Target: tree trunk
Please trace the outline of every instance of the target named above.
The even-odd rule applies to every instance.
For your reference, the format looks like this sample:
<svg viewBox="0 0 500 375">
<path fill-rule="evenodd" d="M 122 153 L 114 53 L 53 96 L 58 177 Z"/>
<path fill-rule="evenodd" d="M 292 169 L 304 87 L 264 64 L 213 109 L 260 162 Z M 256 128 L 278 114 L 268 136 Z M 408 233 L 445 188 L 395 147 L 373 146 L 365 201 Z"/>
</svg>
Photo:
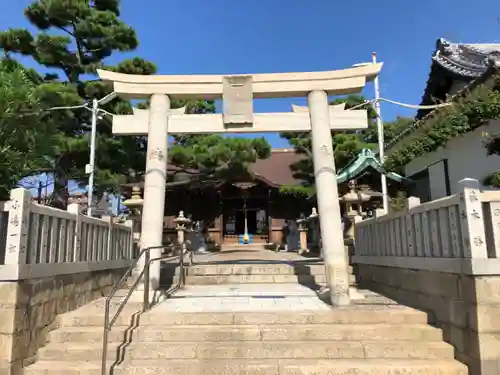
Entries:
<svg viewBox="0 0 500 375">
<path fill-rule="evenodd" d="M 52 196 L 51 206 L 64 210 L 68 209 L 67 208 L 69 199 L 68 180 L 62 161 L 56 167 L 54 173 L 54 188 Z"/>
</svg>

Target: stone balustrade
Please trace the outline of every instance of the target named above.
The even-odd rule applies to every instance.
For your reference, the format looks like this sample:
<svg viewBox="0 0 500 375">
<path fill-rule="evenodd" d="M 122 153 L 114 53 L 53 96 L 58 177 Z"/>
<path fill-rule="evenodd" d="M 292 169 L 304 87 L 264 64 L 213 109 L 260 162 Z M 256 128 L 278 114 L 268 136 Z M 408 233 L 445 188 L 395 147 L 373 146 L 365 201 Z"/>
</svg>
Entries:
<svg viewBox="0 0 500 375">
<path fill-rule="evenodd" d="M 422 204 L 415 198 L 408 198 L 407 210 L 358 222 L 355 226 L 355 253 L 353 259 L 358 280 L 361 286 L 378 292 L 405 304 L 429 313 L 430 320 L 443 329 L 446 341 L 455 347 L 456 357 L 469 366 L 471 375 L 500 374 L 500 191 L 481 191 L 477 180 L 466 179 L 459 182 L 461 190 L 458 194 Z"/>
<path fill-rule="evenodd" d="M 14 189 L 11 193 L 11 200 L 0 207 L 0 249 L 5 249 L 0 266 L 0 362 L 0 374 L 21 374 L 22 368 L 33 360 L 39 347 L 44 345 L 48 332 L 57 326 L 57 316 L 75 309 L 103 296 L 107 295 L 133 261 L 133 243 L 131 223 L 126 225 L 114 223 L 111 219 L 103 220 L 82 215 L 77 204 L 69 205 L 67 212 L 32 202 L 29 192 L 23 189 Z"/>
</svg>

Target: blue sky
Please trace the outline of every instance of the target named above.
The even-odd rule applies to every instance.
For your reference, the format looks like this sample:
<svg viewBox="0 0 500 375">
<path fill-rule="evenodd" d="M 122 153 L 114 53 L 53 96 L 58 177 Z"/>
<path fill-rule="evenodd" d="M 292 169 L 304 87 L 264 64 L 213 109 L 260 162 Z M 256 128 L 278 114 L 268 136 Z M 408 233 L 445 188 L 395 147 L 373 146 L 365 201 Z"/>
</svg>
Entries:
<svg viewBox="0 0 500 375">
<path fill-rule="evenodd" d="M 377 51 L 379 61 L 386 63 L 380 79 L 382 97 L 418 105 L 428 76 L 431 56 L 437 38 L 443 37 L 455 42 L 500 42 L 500 0 L 430 0 L 410 1 L 394 0 L 374 1 L 292 0 L 180 0 L 122 0 L 122 18 L 136 29 L 141 44 L 135 52 L 113 57 L 114 62 L 125 57 L 139 56 L 157 63 L 159 73 L 174 74 L 248 73 L 310 71 L 341 69 L 360 62 L 370 61 L 372 52 Z M 23 15 L 23 10 L 31 0 L 3 0 L 0 15 L 0 29 L 29 26 Z M 256 112 L 289 111 L 291 100 L 258 100 L 255 105 Z M 414 111 L 382 103 L 382 116 L 387 121 L 398 115 L 413 115 Z M 273 147 L 282 147 L 287 145 L 278 135 L 267 135 Z M 369 83 L 364 94 L 369 98 L 373 97 L 373 86 Z M 301 105 L 302 100 L 293 100 Z"/>
<path fill-rule="evenodd" d="M 254 0 L 250 1 L 220 0 L 184 0 L 180 1 L 154 0 L 141 1 L 122 0 L 122 18 L 136 29 L 141 44 L 135 52 L 114 57 L 115 62 L 124 57 L 138 56 L 155 62 L 160 73 L 171 74 L 250 73 L 308 71 L 339 69 L 370 60 L 372 51 L 377 51 L 379 61 L 386 63 L 380 79 L 382 96 L 398 101 L 415 104 L 419 103 L 428 75 L 431 55 L 437 38 L 442 37 L 459 42 L 500 42 L 500 2 L 496 0 L 427 0 L 413 1 L 387 0 L 375 2 L 365 0 L 338 2 L 330 0 Z M 23 9 L 31 0 L 4 0 L 0 14 L 1 29 L 29 26 L 23 15 Z M 256 112 L 277 111 L 289 111 L 291 100 L 258 100 L 255 105 Z M 382 116 L 387 121 L 398 115 L 413 115 L 414 111 L 382 103 Z M 276 135 L 268 135 L 273 146 L 281 147 L 287 144 Z M 373 97 L 373 87 L 370 83 L 365 90 L 366 97 Z M 302 100 L 293 100 L 300 104 Z"/>
</svg>

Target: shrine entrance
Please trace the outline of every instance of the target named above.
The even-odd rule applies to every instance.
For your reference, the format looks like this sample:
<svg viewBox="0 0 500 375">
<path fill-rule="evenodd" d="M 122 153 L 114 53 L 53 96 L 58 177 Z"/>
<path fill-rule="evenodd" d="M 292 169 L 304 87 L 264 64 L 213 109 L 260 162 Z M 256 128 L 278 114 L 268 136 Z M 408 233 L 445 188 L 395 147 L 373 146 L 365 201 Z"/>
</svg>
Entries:
<svg viewBox="0 0 500 375">
<path fill-rule="evenodd" d="M 241 183 L 233 183 L 230 190 L 234 192 L 222 200 L 223 207 L 222 217 L 223 225 L 223 243 L 240 243 L 244 244 L 257 243 L 267 243 L 269 240 L 269 218 L 268 214 L 269 210 L 269 202 L 267 190 L 254 183 L 245 182 Z"/>
</svg>

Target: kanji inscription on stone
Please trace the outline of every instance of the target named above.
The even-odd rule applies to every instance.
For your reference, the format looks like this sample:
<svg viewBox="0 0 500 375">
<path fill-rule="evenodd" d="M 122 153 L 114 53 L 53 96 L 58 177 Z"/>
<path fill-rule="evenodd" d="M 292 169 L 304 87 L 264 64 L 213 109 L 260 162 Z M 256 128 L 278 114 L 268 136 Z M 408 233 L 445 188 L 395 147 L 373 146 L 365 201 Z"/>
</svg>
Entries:
<svg viewBox="0 0 500 375">
<path fill-rule="evenodd" d="M 164 155 L 162 151 L 158 148 L 153 150 L 152 150 L 149 155 L 148 159 L 151 160 L 157 160 L 161 161 L 164 159 Z"/>
<path fill-rule="evenodd" d="M 18 227 L 20 223 L 20 221 L 18 215 L 14 215 L 10 221 L 8 222 L 11 224 L 16 227 Z"/>
<path fill-rule="evenodd" d="M 19 208 L 20 208 L 20 204 L 18 200 L 11 200 L 10 203 L 10 208 L 16 210 Z"/>
<path fill-rule="evenodd" d="M 327 145 L 326 144 L 322 144 L 324 145 L 321 145 L 320 150 L 325 153 L 325 154 L 330 155 L 330 153 Z"/>
</svg>

